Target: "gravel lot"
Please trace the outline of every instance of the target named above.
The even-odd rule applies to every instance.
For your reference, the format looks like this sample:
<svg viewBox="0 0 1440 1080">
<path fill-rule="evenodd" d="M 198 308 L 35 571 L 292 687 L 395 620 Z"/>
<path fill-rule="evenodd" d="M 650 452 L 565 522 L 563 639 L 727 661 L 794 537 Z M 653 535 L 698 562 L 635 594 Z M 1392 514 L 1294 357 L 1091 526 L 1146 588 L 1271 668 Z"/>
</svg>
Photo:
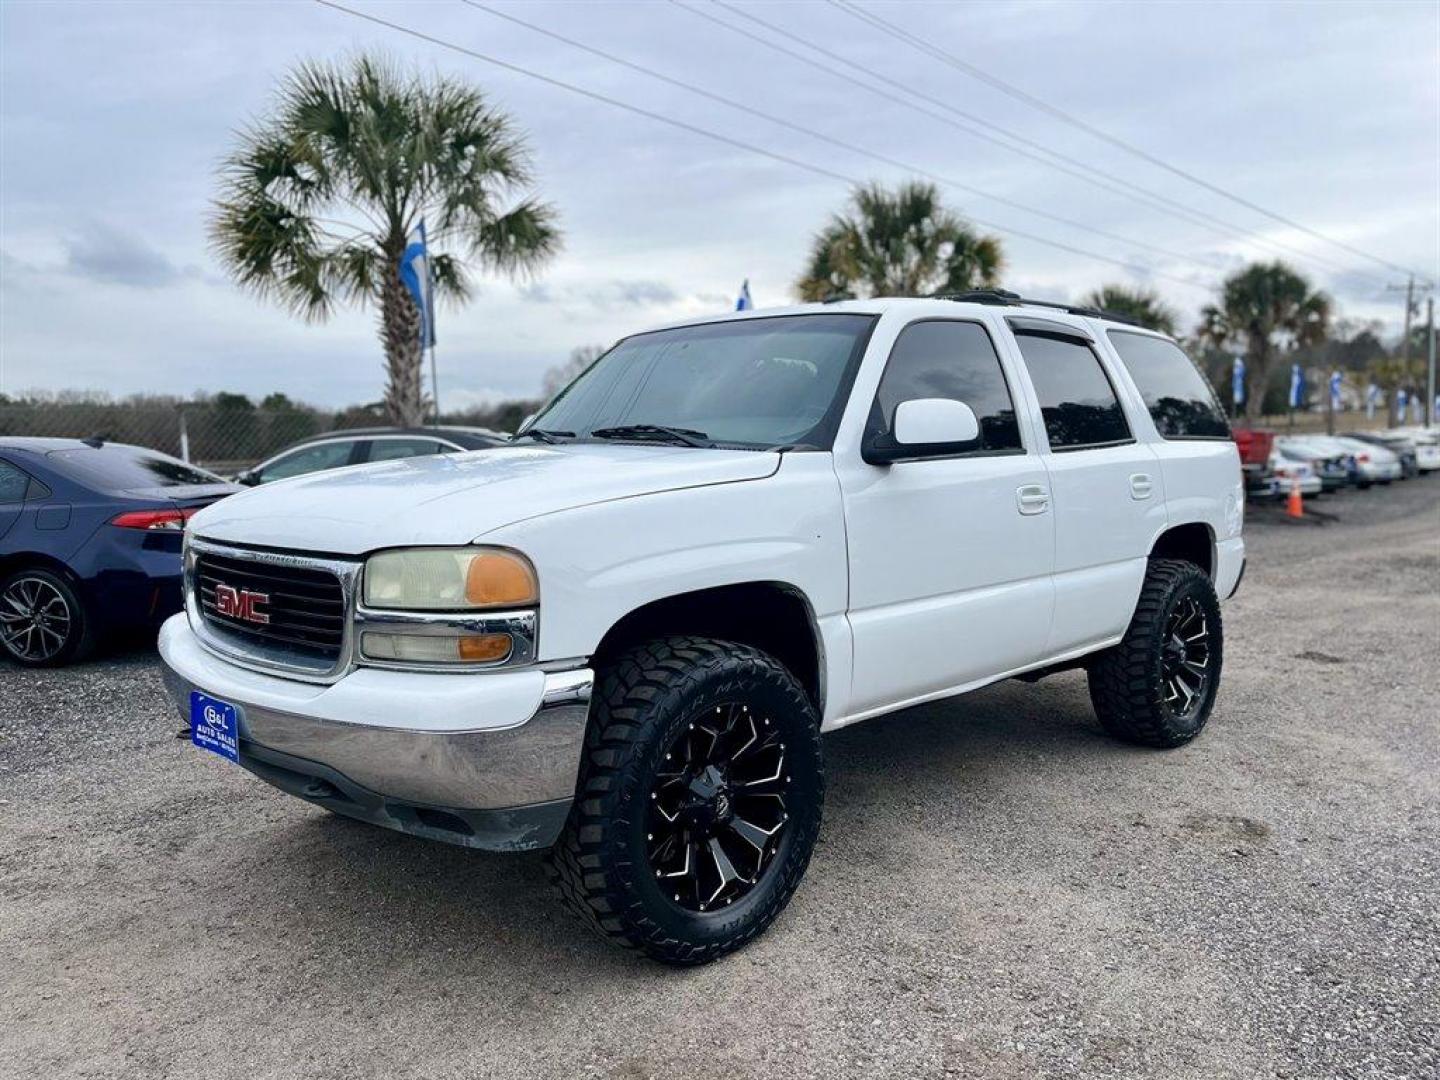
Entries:
<svg viewBox="0 0 1440 1080">
<path fill-rule="evenodd" d="M 1099 735 L 1079 673 L 997 687 L 860 726 L 828 739 L 828 816 L 809 875 L 786 914 L 750 949 L 704 970 L 674 972 L 608 949 L 552 902 L 538 856 L 485 856 L 371 829 L 302 805 L 179 740 L 150 649 L 142 647 L 72 670 L 37 675 L 0 664 L 0 1075 L 8 1077 L 755 1077 L 1437 1077 L 1440 1063 L 1440 476 L 1320 500 L 1327 525 L 1291 525 L 1272 511 L 1251 515 L 1249 575 L 1227 615 L 1226 677 L 1209 730 L 1190 748 L 1162 754 L 1118 746 Z"/>
</svg>

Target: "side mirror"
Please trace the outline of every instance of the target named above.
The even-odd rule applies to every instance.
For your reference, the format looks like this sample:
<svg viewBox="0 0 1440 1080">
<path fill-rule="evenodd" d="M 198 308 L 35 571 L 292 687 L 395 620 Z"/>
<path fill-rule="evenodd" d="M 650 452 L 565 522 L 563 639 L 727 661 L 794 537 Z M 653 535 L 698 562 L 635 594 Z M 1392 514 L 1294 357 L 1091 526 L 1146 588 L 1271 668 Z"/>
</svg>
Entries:
<svg viewBox="0 0 1440 1080">
<path fill-rule="evenodd" d="M 257 486 L 259 483 L 259 479 L 256 473 L 252 470 L 247 470 L 235 476 L 234 482 L 244 486 Z"/>
<path fill-rule="evenodd" d="M 888 464 L 896 461 L 955 453 L 980 437 L 978 421 L 972 409 L 963 402 L 944 398 L 923 398 L 904 401 L 895 408 L 893 433 L 869 440 L 862 448 L 862 459 L 871 464 Z"/>
</svg>

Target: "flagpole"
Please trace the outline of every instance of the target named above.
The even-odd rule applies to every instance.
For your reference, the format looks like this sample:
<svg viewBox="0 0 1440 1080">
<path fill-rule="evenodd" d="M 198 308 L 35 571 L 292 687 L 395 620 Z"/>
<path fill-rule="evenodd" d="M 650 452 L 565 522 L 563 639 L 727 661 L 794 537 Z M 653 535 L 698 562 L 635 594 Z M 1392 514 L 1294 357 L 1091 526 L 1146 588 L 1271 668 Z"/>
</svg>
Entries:
<svg viewBox="0 0 1440 1080">
<path fill-rule="evenodd" d="M 440 413 L 440 406 L 438 394 L 438 382 L 435 349 L 435 345 L 432 340 L 429 348 L 431 365 L 433 410 L 433 419 L 435 424 L 439 425 Z"/>
</svg>

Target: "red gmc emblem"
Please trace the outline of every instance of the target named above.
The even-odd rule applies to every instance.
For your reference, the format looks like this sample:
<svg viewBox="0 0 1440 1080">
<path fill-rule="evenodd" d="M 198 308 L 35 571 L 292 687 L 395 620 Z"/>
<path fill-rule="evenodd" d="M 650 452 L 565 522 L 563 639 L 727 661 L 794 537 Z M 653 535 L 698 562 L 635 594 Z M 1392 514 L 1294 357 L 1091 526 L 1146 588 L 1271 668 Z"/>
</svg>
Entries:
<svg viewBox="0 0 1440 1080">
<path fill-rule="evenodd" d="M 216 609 L 218 614 L 243 621 L 263 625 L 270 623 L 270 615 L 258 609 L 258 605 L 269 603 L 269 594 L 238 589 L 224 584 L 216 584 Z"/>
</svg>

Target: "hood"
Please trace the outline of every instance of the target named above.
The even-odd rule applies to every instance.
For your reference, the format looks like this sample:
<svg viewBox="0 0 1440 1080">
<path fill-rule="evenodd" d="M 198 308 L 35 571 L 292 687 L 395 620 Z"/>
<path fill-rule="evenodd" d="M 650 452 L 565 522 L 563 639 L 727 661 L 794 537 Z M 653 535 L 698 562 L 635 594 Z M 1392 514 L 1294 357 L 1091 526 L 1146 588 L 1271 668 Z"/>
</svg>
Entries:
<svg viewBox="0 0 1440 1080">
<path fill-rule="evenodd" d="M 192 519 L 191 530 L 199 537 L 225 542 L 339 554 L 361 554 L 386 547 L 416 545 L 461 545 L 517 521 L 596 503 L 693 487 L 762 479 L 775 473 L 781 457 L 769 452 L 620 444 L 581 443 L 555 446 L 517 444 L 464 453 L 435 455 L 318 473 L 242 491 L 207 508 Z"/>
</svg>

